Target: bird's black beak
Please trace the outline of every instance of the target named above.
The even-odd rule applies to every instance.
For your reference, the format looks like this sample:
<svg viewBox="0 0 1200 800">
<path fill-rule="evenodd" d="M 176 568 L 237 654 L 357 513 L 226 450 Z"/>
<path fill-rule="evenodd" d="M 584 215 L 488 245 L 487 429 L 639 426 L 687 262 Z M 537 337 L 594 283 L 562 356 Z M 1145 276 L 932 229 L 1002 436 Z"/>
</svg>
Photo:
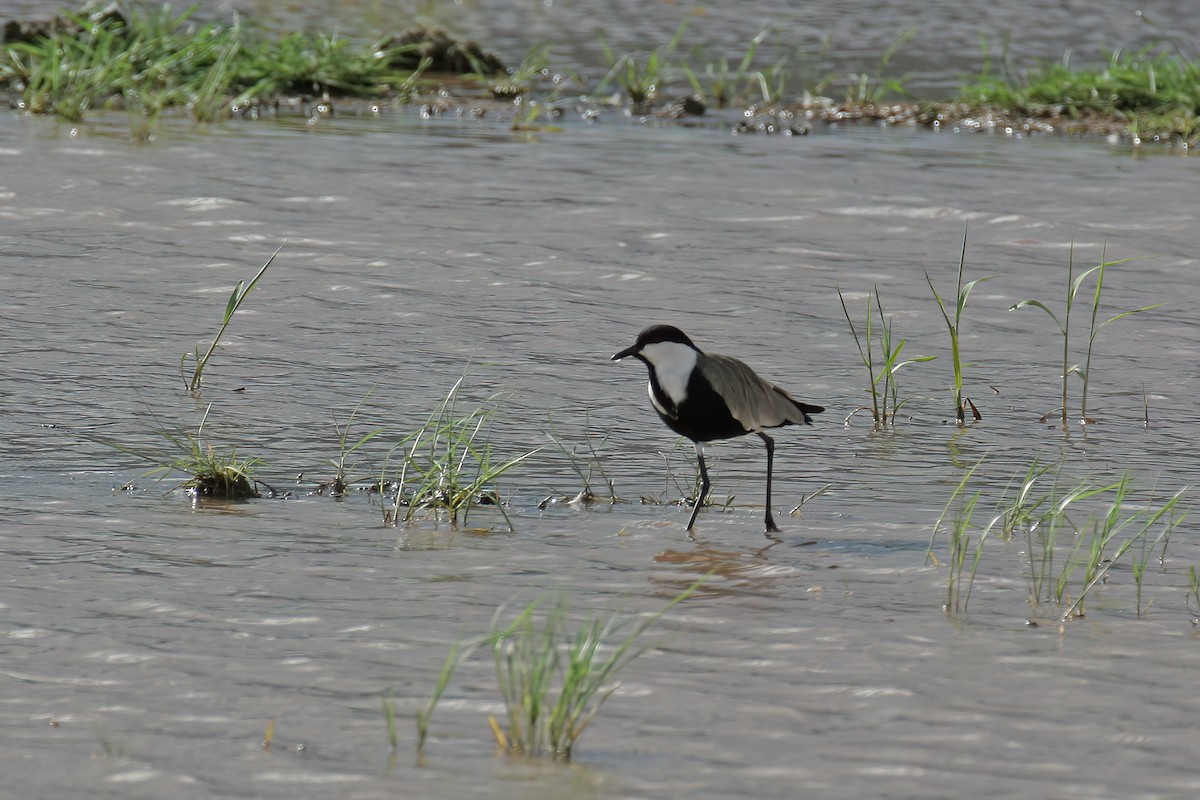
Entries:
<svg viewBox="0 0 1200 800">
<path fill-rule="evenodd" d="M 639 351 L 639 348 L 636 344 L 615 354 L 611 358 L 612 361 L 619 361 L 625 358 L 636 355 Z"/>
</svg>

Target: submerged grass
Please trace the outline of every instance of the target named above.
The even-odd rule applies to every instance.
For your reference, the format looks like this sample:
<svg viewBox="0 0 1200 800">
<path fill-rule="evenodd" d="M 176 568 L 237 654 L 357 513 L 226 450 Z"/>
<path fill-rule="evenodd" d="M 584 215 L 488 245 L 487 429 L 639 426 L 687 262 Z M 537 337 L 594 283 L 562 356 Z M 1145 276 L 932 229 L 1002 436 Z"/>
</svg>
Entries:
<svg viewBox="0 0 1200 800">
<path fill-rule="evenodd" d="M 617 55 L 605 40 L 602 44 L 605 56 L 610 66 L 609 70 L 596 88 L 596 93 L 602 93 L 611 82 L 617 84 L 629 100 L 635 113 L 644 113 L 649 107 L 649 103 L 671 78 L 674 68 L 674 54 L 680 43 L 687 28 L 686 21 L 679 26 L 671 40 L 655 49 L 642 61 L 630 54 Z"/>
<path fill-rule="evenodd" d="M 647 616 L 615 615 L 587 620 L 571 635 L 569 628 L 569 605 L 562 599 L 545 615 L 540 625 L 534 620 L 539 602 L 528 604 L 510 624 L 501 627 L 497 619 L 490 634 L 498 683 L 506 711 L 506 723 L 491 725 L 501 746 L 508 752 L 529 755 L 548 755 L 569 760 L 578 741 L 603 704 L 617 687 L 616 676 L 649 646 L 638 646 L 639 639 L 668 611 L 691 595 L 706 580 L 702 578 L 676 596 L 657 612 Z"/>
<path fill-rule="evenodd" d="M 587 619 L 572 631 L 569 601 L 562 596 L 538 619 L 543 600 L 529 602 L 508 624 L 501 621 L 505 608 L 498 608 L 488 633 L 465 644 L 457 640 L 449 651 L 427 705 L 416 714 L 418 759 L 422 759 L 432 717 L 454 674 L 475 647 L 486 644 L 492 651 L 498 690 L 505 709 L 505 721 L 489 716 L 489 725 L 500 746 L 512 755 L 549 756 L 567 761 L 599 709 L 618 686 L 616 676 L 650 646 L 638 642 L 669 611 L 692 595 L 707 579 L 707 575 L 693 583 L 657 611 L 648 615 L 615 614 Z M 385 702 L 385 720 L 390 718 Z"/>
<path fill-rule="evenodd" d="M 1068 389 L 1069 379 L 1072 374 L 1078 375 L 1082 382 L 1079 418 L 1080 425 L 1095 423 L 1088 415 L 1087 402 L 1094 344 L 1102 329 L 1108 324 L 1129 316 L 1162 307 L 1163 302 L 1119 313 L 1097 324 L 1106 272 L 1108 268 L 1136 260 L 1132 258 L 1110 261 L 1102 256 L 1100 263 L 1077 276 L 1074 275 L 1074 248 L 1072 247 L 1068 262 L 1065 300 L 1061 319 L 1047 304 L 1035 299 L 1023 300 L 1013 305 L 1010 310 L 1016 310 L 1028 306 L 1039 308 L 1051 318 L 1059 330 L 1062 340 L 1061 406 L 1043 416 L 1043 421 L 1058 414 L 1064 429 L 1068 428 Z M 1083 364 L 1070 364 L 1072 313 L 1084 282 L 1094 276 L 1094 282 L 1090 321 Z"/>
<path fill-rule="evenodd" d="M 411 523 L 420 514 L 445 515 L 453 527 L 466 522 L 471 509 L 480 503 L 497 507 L 511 531 L 513 526 L 496 486 L 497 478 L 542 449 L 537 448 L 507 461 L 497 462 L 485 434 L 496 412 L 495 397 L 462 413 L 457 410 L 458 397 L 465 375 L 458 379 L 421 428 L 399 443 L 394 450 L 402 451 L 403 461 L 398 474 L 390 479 L 386 463 L 380 481 L 381 487 L 389 485 L 394 488 L 395 495 L 391 506 L 385 510 L 385 524 Z"/>
<path fill-rule="evenodd" d="M 609 440 L 609 434 L 604 434 L 596 445 L 590 426 L 590 417 L 585 416 L 584 440 L 587 453 L 581 455 L 579 445 L 572 445 L 569 449 L 555 432 L 552 420 L 548 419 L 548 436 L 554 444 L 567 458 L 572 470 L 578 475 L 583 484 L 583 489 L 569 501 L 587 503 L 595 501 L 597 497 L 592 488 L 592 480 L 597 471 L 606 485 L 609 502 L 614 504 L 621 501 L 615 490 L 615 483 L 605 470 L 599 452 Z"/>
<path fill-rule="evenodd" d="M 949 315 L 946 305 L 934 286 L 927 270 L 924 275 L 941 312 L 949 332 L 953 365 L 953 387 L 956 424 L 965 425 L 966 410 L 969 404 L 974 421 L 978 421 L 982 418 L 975 404 L 968 398 L 963 396 L 963 365 L 961 360 L 960 337 L 963 313 L 971 292 L 978 283 L 997 277 L 992 275 L 963 284 L 963 277 L 967 245 L 967 235 L 964 230 L 963 243 L 957 273 L 957 280 L 953 320 Z"/>
<path fill-rule="evenodd" d="M 358 450 L 382 433 L 383 428 L 376 428 L 351 441 L 350 430 L 362 405 L 372 395 L 373 389 L 365 394 L 356 404 L 344 424 L 339 422 L 337 415 L 333 413 L 333 423 L 338 439 L 339 450 L 337 458 L 330 461 L 336 472 L 333 478 L 321 485 L 320 490 L 328 490 L 329 494 L 336 497 L 345 494 L 350 484 L 356 480 L 349 474 L 355 465 L 350 460 Z"/>
<path fill-rule="evenodd" d="M 1133 52 L 1117 49 L 1099 66 L 1079 68 L 1072 67 L 1070 52 L 1058 62 L 1035 67 L 1017 81 L 1007 74 L 995 74 L 986 60 L 984 72 L 963 85 L 960 100 L 973 106 L 999 108 L 1022 116 L 1080 118 L 1091 116 L 1122 121 L 1128 124 L 1134 136 L 1175 135 L 1192 141 L 1200 131 L 1197 117 L 1200 112 L 1200 60 L 1158 45 Z"/>
<path fill-rule="evenodd" d="M 530 129 L 546 104 L 537 98 L 539 79 L 553 74 L 545 49 L 536 49 L 505 78 L 499 60 L 470 43 L 450 42 L 443 33 L 416 28 L 368 42 L 348 39 L 331 32 L 303 31 L 279 35 L 236 18 L 230 22 L 194 20 L 196 6 L 177 14 L 169 6 L 127 1 L 105 9 L 89 5 L 0 48 L 0 85 L 19 93 L 21 108 L 77 123 L 95 108 L 127 108 L 135 138 L 152 141 L 163 109 L 183 109 L 198 123 L 242 112 L 252 117 L 282 96 L 390 99 L 411 103 L 422 87 L 434 92 L 440 85 L 423 77 L 441 69 L 464 76 L 457 84 L 503 100 L 521 97 L 515 128 Z M 1138 51 L 1114 50 L 1097 65 L 1073 66 L 1070 57 L 1020 73 L 1003 59 L 998 69 L 984 41 L 982 72 L 967 79 L 952 99 L 891 102 L 908 96 L 907 76 L 891 74 L 892 60 L 901 47 L 921 37 L 918 28 L 902 30 L 877 58 L 874 69 L 846 75 L 811 76 L 794 97 L 787 97 L 795 67 L 791 56 L 778 57 L 766 65 L 759 63 L 767 29 L 750 38 L 739 59 L 712 58 L 694 67 L 690 60 L 704 58 L 695 46 L 691 57 L 680 54 L 688 25 L 684 22 L 670 39 L 643 56 L 616 52 L 600 41 L 610 69 L 591 91 L 582 85 L 579 105 L 588 119 L 610 104 L 599 96 L 615 84 L 639 116 L 679 100 L 669 96 L 673 81 L 686 86 L 689 93 L 720 109 L 744 103 L 751 117 L 767 106 L 779 121 L 805 116 L 839 122 L 857 119 L 926 125 L 961 124 L 977 129 L 981 112 L 999 128 L 1034 131 L 1068 128 L 1127 132 L 1134 142 L 1162 137 L 1191 143 L 1200 139 L 1200 60 L 1195 53 L 1165 43 Z M 789 123 L 734 128 L 767 132 L 795 132 L 799 128 Z M 565 82 L 556 82 L 551 94 L 560 94 Z M 832 91 L 844 94 L 839 100 L 824 96 Z M 832 47 L 826 38 L 820 58 Z"/>
<path fill-rule="evenodd" d="M 900 358 L 907 339 L 893 340 L 892 320 L 885 315 L 877 288 L 867 296 L 867 307 L 861 334 L 849 310 L 840 287 L 837 291 L 845 317 L 869 377 L 868 392 L 871 396 L 871 406 L 857 408 L 845 419 L 848 426 L 851 417 L 860 410 L 871 410 L 874 428 L 879 430 L 894 426 L 897 414 L 905 403 L 900 399 L 896 373 L 906 365 L 934 360 L 937 356 L 922 356 L 906 360 Z M 881 361 L 877 360 L 875 353 L 876 337 L 879 344 Z M 877 312 L 879 320 L 877 335 L 875 331 L 875 318 Z"/>
<path fill-rule="evenodd" d="M 997 504 L 995 514 L 972 540 L 972 519 L 983 490 L 968 493 L 968 485 L 982 464 L 982 460 L 963 475 L 935 525 L 928 552 L 928 560 L 941 564 L 932 552 L 938 532 L 947 530 L 949 545 L 946 609 L 952 613 L 967 610 L 971 589 L 982 558 L 985 540 L 997 527 L 1004 540 L 1023 533 L 1030 604 L 1035 618 L 1051 607 L 1062 620 L 1085 616 L 1087 596 L 1106 581 L 1114 567 L 1126 565 L 1133 580 L 1136 613 L 1140 616 L 1147 607 L 1143 600 L 1144 581 L 1150 556 L 1185 520 L 1189 511 L 1184 505 L 1189 485 L 1161 500 L 1157 490 L 1139 491 L 1128 471 L 1113 483 L 1097 484 L 1085 480 L 1065 490 L 1057 483 L 1043 490 L 1039 482 L 1052 470 L 1033 462 L 1013 496 L 1006 492 Z M 970 572 L 963 576 L 972 541 L 974 545 Z"/>
<path fill-rule="evenodd" d="M 221 450 L 205 439 L 204 431 L 211 409 L 211 404 L 206 409 L 197 430 L 177 432 L 160 425 L 157 433 L 169 447 L 164 451 L 151 451 L 130 446 L 112 439 L 91 434 L 79 434 L 85 438 L 157 465 L 145 474 L 156 476 L 161 481 L 174 473 L 189 476 L 172 489 L 184 489 L 194 496 L 221 499 L 245 499 L 259 496 L 256 486 L 262 483 L 253 477 L 255 469 L 260 463 L 258 458 L 240 458 L 234 446 Z"/>
<path fill-rule="evenodd" d="M 317 95 L 376 96 L 404 89 L 422 69 L 399 68 L 398 53 L 414 49 L 416 45 L 370 46 L 326 34 L 299 32 L 277 37 L 236 20 L 229 23 L 193 21 L 198 5 L 176 14 L 169 5 L 155 6 L 139 3 L 125 3 L 100 11 L 67 12 L 61 23 L 48 26 L 38 35 L 5 45 L 0 53 L 0 82 L 19 88 L 23 108 L 77 122 L 93 107 L 120 104 L 150 119 L 167 107 L 188 109 L 197 121 L 211 120 L 237 106 L 268 100 L 286 93 Z"/>
<path fill-rule="evenodd" d="M 184 379 L 186 390 L 194 394 L 198 393 L 201 387 L 203 373 L 216 350 L 220 345 L 221 339 L 236 313 L 248 295 L 256 286 L 285 244 L 285 240 L 249 282 L 239 281 L 228 298 L 221 324 L 216 335 L 205 352 L 201 354 L 199 345 L 193 352 L 185 352 L 180 360 L 180 372 Z M 185 371 L 189 357 L 192 359 L 193 366 L 192 375 L 188 378 Z"/>
</svg>

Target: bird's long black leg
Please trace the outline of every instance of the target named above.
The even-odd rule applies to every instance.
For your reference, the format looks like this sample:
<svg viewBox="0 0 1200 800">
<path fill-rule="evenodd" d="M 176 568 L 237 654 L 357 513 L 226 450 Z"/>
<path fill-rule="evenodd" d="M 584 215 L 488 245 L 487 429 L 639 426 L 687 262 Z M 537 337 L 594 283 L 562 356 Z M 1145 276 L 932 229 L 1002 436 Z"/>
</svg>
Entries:
<svg viewBox="0 0 1200 800">
<path fill-rule="evenodd" d="M 688 522 L 686 530 L 692 531 L 697 515 L 700 509 L 705 502 L 710 488 L 710 484 L 701 443 L 697 441 L 695 444 L 701 478 L 701 487 L 695 502 L 692 513 Z"/>
<path fill-rule="evenodd" d="M 763 432 L 759 431 L 757 433 L 764 442 L 766 446 L 767 454 L 767 470 L 766 493 L 765 528 L 766 532 L 778 532 L 779 530 L 773 519 L 771 498 L 772 490 L 773 457 L 774 449 L 774 443 L 772 438 Z"/>
</svg>

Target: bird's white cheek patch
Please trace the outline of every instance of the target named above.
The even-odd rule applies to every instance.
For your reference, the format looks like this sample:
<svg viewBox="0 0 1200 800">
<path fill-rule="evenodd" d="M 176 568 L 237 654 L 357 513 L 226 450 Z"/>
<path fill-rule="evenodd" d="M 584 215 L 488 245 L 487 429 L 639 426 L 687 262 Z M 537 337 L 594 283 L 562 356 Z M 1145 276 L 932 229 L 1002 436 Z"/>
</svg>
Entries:
<svg viewBox="0 0 1200 800">
<path fill-rule="evenodd" d="M 676 406 L 682 404 L 687 399 L 687 387 L 699 356 L 695 350 L 685 345 L 673 342 L 660 342 L 645 346 L 641 354 L 653 365 L 657 382 L 663 391 Z M 659 405 L 655 400 L 655 408 Z"/>
</svg>

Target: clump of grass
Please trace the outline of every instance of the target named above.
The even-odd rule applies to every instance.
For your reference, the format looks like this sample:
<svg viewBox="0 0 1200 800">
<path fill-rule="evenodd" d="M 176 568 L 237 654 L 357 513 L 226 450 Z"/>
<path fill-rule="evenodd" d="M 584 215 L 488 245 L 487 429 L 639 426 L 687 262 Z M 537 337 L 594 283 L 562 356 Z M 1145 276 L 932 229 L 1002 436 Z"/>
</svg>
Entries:
<svg viewBox="0 0 1200 800">
<path fill-rule="evenodd" d="M 167 107 L 187 108 L 198 122 L 215 119 L 220 113 L 289 93 L 304 95 L 378 96 L 392 90 L 403 95 L 429 62 L 423 59 L 414 70 L 400 66 L 418 43 L 367 45 L 330 35 L 300 31 L 279 38 L 239 22 L 198 24 L 192 20 L 198 5 L 176 15 L 168 5 L 153 8 L 141 3 L 124 3 L 116 11 L 67 13 L 66 24 L 48 27 L 41 35 L 5 46 L 0 53 L 0 81 L 21 89 L 23 108 L 38 113 L 50 113 L 77 123 L 96 105 L 123 104 L 130 110 L 135 135 L 150 139 L 159 112 Z"/>
<path fill-rule="evenodd" d="M 572 632 L 568 602 L 560 597 L 540 621 L 536 618 L 543 600 L 532 601 L 508 624 L 501 623 L 504 607 L 497 609 L 489 633 L 465 643 L 458 639 L 448 652 L 428 703 L 416 713 L 418 760 L 422 759 L 432 717 L 456 670 L 479 644 L 491 646 L 499 692 L 506 709 L 504 724 L 492 715 L 487 720 L 498 743 L 510 754 L 570 759 L 579 740 L 601 706 L 618 686 L 616 676 L 648 648 L 638 643 L 645 633 L 675 606 L 690 597 L 710 576 L 701 577 L 656 612 L 645 616 L 613 614 L 606 618 L 592 617 Z M 395 748 L 394 710 L 385 694 L 384 711 L 391 745 Z"/>
<path fill-rule="evenodd" d="M 550 61 L 548 49 L 544 46 L 539 46 L 530 49 L 517 67 L 512 69 L 497 79 L 487 73 L 476 73 L 470 76 L 478 80 L 490 83 L 490 92 L 496 99 L 513 99 L 530 92 L 536 83 L 550 79 Z"/>
<path fill-rule="evenodd" d="M 1072 247 L 1068 262 L 1065 303 L 1061 320 L 1045 303 L 1035 299 L 1027 299 L 1014 304 L 1010 310 L 1015 310 L 1028 306 L 1038 307 L 1049 315 L 1059 329 L 1062 340 L 1061 404 L 1059 408 L 1045 414 L 1042 418 L 1043 423 L 1055 414 L 1059 415 L 1064 429 L 1068 426 L 1068 385 L 1071 374 L 1078 375 L 1082 382 L 1082 391 L 1080 401 L 1080 424 L 1091 424 L 1095 421 L 1088 417 L 1087 400 L 1094 344 L 1103 327 L 1122 318 L 1161 307 L 1164 303 L 1155 304 L 1119 313 L 1102 322 L 1097 322 L 1106 272 L 1108 268 L 1136 260 L 1132 258 L 1110 261 L 1102 256 L 1101 262 L 1076 277 L 1074 273 L 1074 248 Z M 1070 363 L 1071 343 L 1071 318 L 1078 296 L 1085 281 L 1094 275 L 1094 285 L 1090 322 L 1083 365 Z"/>
<path fill-rule="evenodd" d="M 1040 525 L 1030 526 L 1027 534 L 1030 565 L 1030 601 L 1036 608 L 1051 602 L 1064 610 L 1061 615 L 1064 620 L 1086 615 L 1085 601 L 1089 593 L 1104 582 L 1110 570 L 1140 543 L 1144 552 L 1151 551 L 1183 521 L 1187 512 L 1182 507 L 1183 500 L 1190 487 L 1182 488 L 1156 508 L 1149 502 L 1131 507 L 1131 496 L 1134 489 L 1130 475 L 1126 472 L 1118 482 L 1102 486 L 1081 484 L 1055 500 Z M 1071 521 L 1070 510 L 1076 504 L 1094 497 L 1108 497 L 1108 504 L 1103 514 L 1091 517 L 1082 527 Z M 1130 569 L 1134 579 L 1138 614 L 1143 610 L 1142 595 L 1146 558 L 1132 560 Z M 1060 552 L 1058 536 L 1065 531 L 1070 537 L 1070 546 L 1064 556 Z M 1156 526 L 1162 526 L 1158 537 L 1151 542 L 1147 537 Z M 1116 540 L 1128 533 L 1118 545 Z M 1075 575 L 1082 574 L 1075 585 Z"/>
<path fill-rule="evenodd" d="M 952 320 L 942 299 L 934 286 L 929 274 L 925 270 L 925 276 L 947 326 L 949 332 L 953 365 L 955 418 L 958 425 L 964 425 L 967 406 L 969 405 L 974 420 L 979 421 L 981 416 L 975 404 L 968 398 L 963 396 L 963 365 L 961 360 L 960 337 L 962 317 L 969 295 L 977 284 L 997 276 L 990 276 L 977 279 L 964 284 L 963 279 L 967 241 L 967 236 L 965 230 L 957 275 L 955 312 Z"/>
<path fill-rule="evenodd" d="M 349 436 L 349 431 L 362 405 L 372 393 L 373 389 L 367 392 L 356 404 L 344 425 L 340 423 L 335 412 L 333 416 L 333 423 L 338 438 L 339 450 L 338 457 L 329 461 L 336 471 L 334 477 L 317 488 L 319 492 L 328 491 L 331 496 L 337 497 L 345 494 L 349 486 L 355 480 L 349 475 L 355 464 L 348 460 L 362 447 L 381 433 L 381 428 L 373 429 L 351 443 Z"/>
<path fill-rule="evenodd" d="M 590 416 L 585 416 L 584 442 L 587 454 L 580 454 L 580 445 L 576 444 L 568 448 L 554 431 L 552 419 L 550 420 L 548 436 L 554 444 L 566 457 L 572 469 L 579 477 L 583 484 L 582 490 L 571 499 L 572 503 L 592 503 L 598 498 L 592 488 L 592 480 L 597 471 L 606 485 L 610 504 L 621 501 L 615 490 L 614 482 L 605 471 L 598 451 L 603 448 L 609 438 L 609 434 L 603 435 L 596 444 L 590 428 Z"/>
<path fill-rule="evenodd" d="M 1181 507 L 1184 496 L 1191 487 L 1185 487 L 1176 492 L 1157 509 L 1146 507 L 1122 517 L 1122 506 L 1128 492 L 1129 477 L 1127 473 L 1117 485 L 1116 494 L 1108 512 L 1100 522 L 1094 526 L 1089 556 L 1085 568 L 1085 579 L 1077 597 L 1064 614 L 1064 618 L 1084 615 L 1084 602 L 1088 593 L 1103 581 L 1112 567 L 1136 544 L 1146 541 L 1152 528 L 1161 524 L 1162 528 L 1157 539 L 1149 546 L 1150 550 L 1179 525 L 1188 514 Z M 1144 560 L 1139 571 L 1136 560 L 1132 567 L 1136 585 L 1138 616 L 1142 611 L 1142 577 L 1145 565 Z M 1106 556 L 1109 545 L 1116 535 L 1127 528 L 1133 529 L 1133 533 L 1118 546 L 1111 556 Z"/>
<path fill-rule="evenodd" d="M 687 27 L 686 19 L 678 28 L 670 41 L 652 51 L 643 63 L 631 54 L 616 55 L 605 40 L 602 49 L 611 68 L 596 88 L 597 93 L 601 93 L 610 82 L 615 82 L 630 100 L 634 113 L 645 113 L 657 92 L 670 80 L 671 60 L 682 39 Z"/>
<path fill-rule="evenodd" d="M 1010 75 L 993 73 L 987 60 L 983 73 L 962 87 L 960 101 L 979 107 L 992 107 L 1035 117 L 1063 116 L 1073 118 L 1092 116 L 1128 120 L 1136 130 L 1146 134 L 1173 133 L 1191 139 L 1198 130 L 1197 110 L 1200 106 L 1200 61 L 1156 46 L 1133 52 L 1118 49 L 1111 52 L 1100 66 L 1075 69 L 1069 52 L 1057 63 L 1044 64 L 1032 70 L 1022 80 L 1013 80 Z"/>
<path fill-rule="evenodd" d="M 746 103 L 756 90 L 763 103 L 773 103 L 778 101 L 784 93 L 789 76 L 788 59 L 784 56 L 765 68 L 754 69 L 753 65 L 761 45 L 770 33 L 770 29 L 764 29 L 753 38 L 739 62 L 732 66 L 724 57 L 705 63 L 701 70 L 695 70 L 686 59 L 682 62 L 681 67 L 696 96 L 701 97 L 717 108 L 726 108 L 738 103 Z"/>
<path fill-rule="evenodd" d="M 239 281 L 229 296 L 220 327 L 216 335 L 202 356 L 198 345 L 193 352 L 185 352 L 180 360 L 180 372 L 184 379 L 187 392 L 196 393 L 200 390 L 203 373 L 215 351 L 220 345 L 220 341 L 235 314 L 248 295 L 255 287 L 286 243 L 286 239 L 249 282 Z M 188 379 L 185 371 L 187 362 L 190 357 L 193 362 L 192 376 Z"/>
<path fill-rule="evenodd" d="M 168 445 L 167 451 L 150 451 L 133 447 L 109 438 L 90 434 L 79 434 L 85 438 L 157 465 L 144 475 L 156 476 L 158 482 L 173 474 L 182 474 L 188 477 L 172 489 L 183 489 L 196 497 L 207 497 L 219 499 L 246 499 L 260 496 L 255 486 L 266 485 L 254 478 L 254 471 L 260 463 L 258 458 L 239 458 L 235 447 L 219 449 L 204 439 L 204 428 L 211 410 L 211 405 L 206 408 L 197 430 L 178 433 L 161 426 L 157 433 Z"/>
<path fill-rule="evenodd" d="M 1039 514 L 1039 510 L 1045 507 L 1050 498 L 1049 494 L 1036 494 L 1034 490 L 1040 480 L 1051 471 L 1054 467 L 1040 465 L 1036 459 L 1031 464 L 1024 478 L 1018 486 L 1015 499 L 1010 502 L 1002 502 L 1003 511 L 1000 519 L 1001 527 L 1001 536 L 1005 539 L 1011 539 L 1017 530 L 1026 530 L 1047 519 L 1044 513 Z"/>
<path fill-rule="evenodd" d="M 541 450 L 537 448 L 522 455 L 497 463 L 485 434 L 496 412 L 495 397 L 462 414 L 455 409 L 465 374 L 453 386 L 422 427 L 398 444 L 396 449 L 403 449 L 403 462 L 398 476 L 391 482 L 395 490 L 395 500 L 385 512 L 385 524 L 410 523 L 420 514 L 447 515 L 452 526 L 466 522 L 471 509 L 478 504 L 493 505 L 499 509 L 511 531 L 513 527 L 495 485 L 497 479 L 518 464 Z M 381 487 L 389 483 L 386 464 L 381 479 Z"/>
<path fill-rule="evenodd" d="M 501 696 L 506 708 L 506 723 L 491 722 L 499 744 L 509 753 L 570 759 L 579 740 L 603 704 L 617 687 L 616 676 L 648 647 L 637 645 L 641 637 L 668 611 L 691 595 L 706 579 L 701 579 L 672 599 L 661 610 L 644 617 L 614 614 L 606 619 L 594 618 L 583 623 L 573 634 L 569 631 L 568 604 L 561 599 L 538 624 L 534 617 L 540 602 L 529 603 L 509 624 L 501 627 L 497 619 L 490 636 Z"/>
<path fill-rule="evenodd" d="M 333 34 L 302 31 L 288 34 L 278 39 L 269 47 L 262 44 L 244 50 L 233 85 L 242 88 L 237 102 L 286 95 L 326 96 L 333 94 L 344 96 L 369 95 L 379 93 L 383 84 L 403 82 L 409 78 L 390 75 L 387 66 L 390 53 L 377 51 Z"/>
<path fill-rule="evenodd" d="M 1029 583 L 1029 603 L 1038 617 L 1046 606 L 1055 606 L 1062 621 L 1085 615 L 1085 600 L 1097 586 L 1102 586 L 1113 568 L 1127 560 L 1133 579 L 1137 614 L 1144 613 L 1143 591 L 1147 565 L 1154 551 L 1181 525 L 1189 513 L 1183 504 L 1190 487 L 1185 487 L 1158 503 L 1156 489 L 1144 500 L 1138 500 L 1136 488 L 1129 472 L 1113 483 L 1101 485 L 1086 480 L 1064 491 L 1057 484 L 1043 491 L 1039 483 L 1052 469 L 1033 462 L 1013 497 L 1007 491 L 997 504 L 997 513 L 973 538 L 972 518 L 983 491 L 967 492 L 968 483 L 983 463 L 982 459 L 963 475 L 935 524 L 927 552 L 927 561 L 942 565 L 932 551 L 938 532 L 947 530 L 950 545 L 946 608 L 951 614 L 966 611 L 986 539 L 997 526 L 1006 538 L 1024 530 Z M 1104 500 L 1103 510 L 1096 513 L 1096 501 Z M 970 555 L 970 573 L 964 572 Z"/>
<path fill-rule="evenodd" d="M 984 542 L 1000 517 L 995 518 L 980 534 L 975 544 L 970 570 L 965 579 L 966 588 L 964 593 L 964 570 L 972 539 L 970 531 L 976 507 L 982 495 L 981 491 L 974 492 L 970 497 L 966 497 L 966 488 L 970 480 L 984 461 L 980 460 L 963 475 L 935 523 L 926 552 L 926 563 L 940 563 L 932 551 L 938 532 L 946 527 L 950 545 L 948 560 L 947 593 L 944 609 L 947 613 L 956 614 L 967 611 L 974 582 L 983 553 Z M 953 515 L 953 521 L 947 524 Z"/>
<path fill-rule="evenodd" d="M 905 87 L 907 76 L 887 77 L 886 73 L 893 57 L 906 44 L 918 35 L 918 28 L 910 27 L 899 32 L 894 40 L 881 54 L 873 73 L 864 72 L 851 74 L 848 79 L 845 94 L 845 104 L 851 107 L 881 103 L 890 94 L 903 96 L 907 94 Z M 825 84 L 831 83 L 833 79 L 826 79 Z"/>
<path fill-rule="evenodd" d="M 924 356 L 902 361 L 900 357 L 907 339 L 893 340 L 892 320 L 885 315 L 877 288 L 867 297 L 867 307 L 862 336 L 856 326 L 839 286 L 837 292 L 847 321 L 864 365 L 868 369 L 869 380 L 868 389 L 872 402 L 870 408 L 861 407 L 852 412 L 846 419 L 846 425 L 857 411 L 871 410 L 874 428 L 880 430 L 894 425 L 897 415 L 904 404 L 900 399 L 896 373 L 906 365 L 934 360 L 937 356 Z M 875 349 L 876 336 L 879 344 L 881 362 L 876 360 Z M 875 316 L 877 312 L 879 320 L 877 334 L 875 334 Z"/>
</svg>

